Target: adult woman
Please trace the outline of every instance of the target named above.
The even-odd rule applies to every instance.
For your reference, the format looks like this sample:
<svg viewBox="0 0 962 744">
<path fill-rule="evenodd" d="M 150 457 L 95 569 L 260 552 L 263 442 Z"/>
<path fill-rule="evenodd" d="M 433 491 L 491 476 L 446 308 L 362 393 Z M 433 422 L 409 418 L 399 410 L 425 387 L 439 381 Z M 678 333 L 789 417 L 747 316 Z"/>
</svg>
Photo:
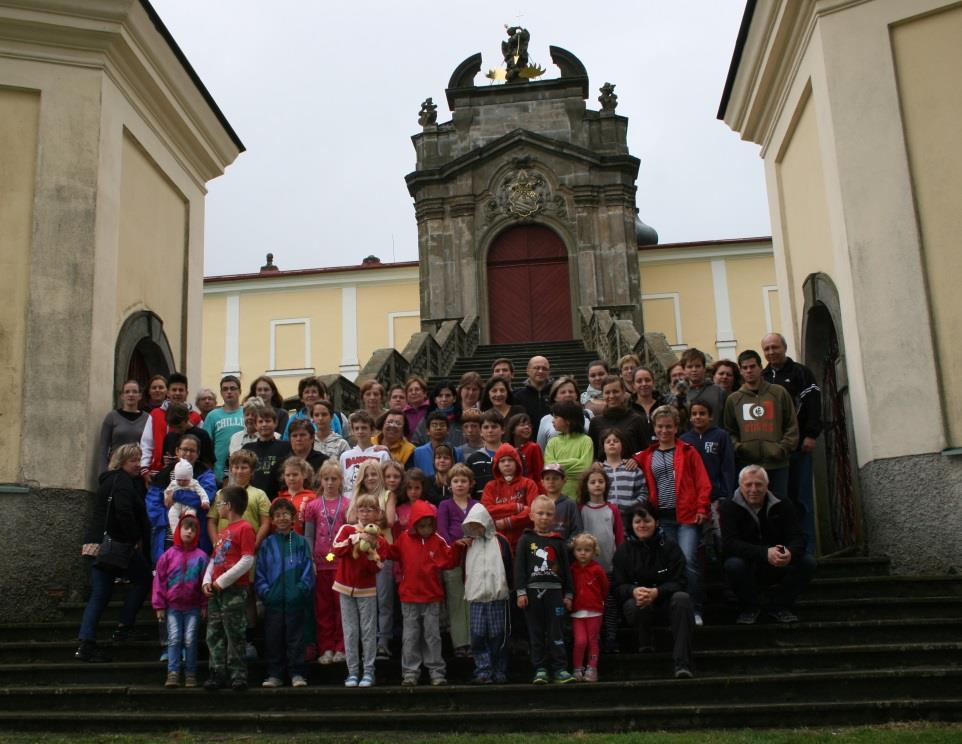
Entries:
<svg viewBox="0 0 962 744">
<path fill-rule="evenodd" d="M 639 357 L 633 353 L 622 356 L 617 363 L 617 367 L 624 382 L 627 391 L 632 394 L 634 393 L 634 377 L 635 371 L 641 363 Z"/>
<path fill-rule="evenodd" d="M 737 364 L 730 360 L 724 359 L 716 362 L 710 369 L 712 376 L 712 382 L 729 394 L 739 389 L 742 383 L 740 372 Z"/>
<path fill-rule="evenodd" d="M 406 404 L 403 411 L 408 423 L 408 431 L 415 432 L 427 413 L 430 405 L 427 395 L 427 384 L 424 379 L 414 374 L 406 380 L 405 385 Z"/>
<path fill-rule="evenodd" d="M 332 423 L 335 412 L 332 402 L 326 400 L 318 400 L 312 407 L 312 419 L 315 429 L 315 439 L 314 448 L 336 461 L 339 460 L 340 455 L 349 450 L 350 446 L 346 440 L 332 430 Z"/>
<path fill-rule="evenodd" d="M 649 500 L 667 537 L 678 543 L 686 559 L 687 586 L 693 601 L 696 625 L 702 625 L 700 613 L 703 600 L 697 551 L 701 537 L 701 525 L 709 519 L 712 485 L 699 452 L 692 446 L 677 438 L 679 415 L 673 406 L 662 406 L 652 413 L 656 442 L 634 457 L 644 472 L 648 486 Z"/>
<path fill-rule="evenodd" d="M 458 385 L 457 390 L 459 405 L 462 411 L 474 408 L 479 410 L 479 403 L 483 388 L 483 383 L 479 373 L 470 371 L 463 374 L 460 379 Z"/>
<path fill-rule="evenodd" d="M 132 379 L 123 383 L 120 399 L 121 406 L 106 415 L 102 424 L 99 444 L 98 469 L 101 473 L 107 469 L 111 453 L 122 444 L 139 443 L 145 426 L 149 418 L 149 414 L 139 408 L 142 394 L 140 383 Z M 164 392 L 166 396 L 166 382 L 164 382 Z"/>
<path fill-rule="evenodd" d="M 635 394 L 631 404 L 632 409 L 644 416 L 647 422 L 651 423 L 651 414 L 656 409 L 667 402 L 662 393 L 656 389 L 654 374 L 648 367 L 639 366 L 635 372 Z"/>
<path fill-rule="evenodd" d="M 104 569 L 94 564 L 90 571 L 91 593 L 84 612 L 79 633 L 80 645 L 75 654 L 76 659 L 87 662 L 103 662 L 111 660 L 96 645 L 97 626 L 113 591 L 115 577 L 119 576 L 130 581 L 119 616 L 119 623 L 113 634 L 114 641 L 127 640 L 136 620 L 136 615 L 151 588 L 152 576 L 146 553 L 150 532 L 143 496 L 143 482 L 139 476 L 141 451 L 137 444 L 123 444 L 112 453 L 108 471 L 101 474 L 98 489 L 88 520 L 84 551 L 85 556 L 91 554 L 90 545 L 99 545 L 105 533 L 115 542 L 135 546 L 126 569 L 116 573 Z"/>
<path fill-rule="evenodd" d="M 146 399 L 143 404 L 143 408 L 149 413 L 153 409 L 161 407 L 167 398 L 168 392 L 168 385 L 167 378 L 163 375 L 158 374 L 151 377 L 148 382 L 146 393 Z"/>
<path fill-rule="evenodd" d="M 441 380 L 433 389 L 431 395 L 431 405 L 427 413 L 439 411 L 447 416 L 448 424 L 448 435 L 447 442 L 453 447 L 457 447 L 464 443 L 464 437 L 460 422 L 461 410 L 457 401 L 457 390 L 451 383 Z M 426 418 L 421 421 L 412 437 L 412 441 L 416 446 L 426 443 L 429 438 L 427 432 L 427 423 Z"/>
<path fill-rule="evenodd" d="M 602 433 L 616 428 L 630 447 L 624 454 L 628 457 L 641 450 L 651 442 L 651 429 L 646 419 L 628 407 L 624 382 L 620 377 L 610 375 L 602 382 L 602 395 L 605 405 L 601 414 L 593 417 L 589 426 L 588 433 L 594 444 L 595 459 L 599 461 L 605 459 L 603 448 Z"/>
<path fill-rule="evenodd" d="M 644 506 L 638 505 L 633 511 L 630 528 L 626 530 L 627 540 L 616 549 L 613 559 L 612 585 L 627 622 L 636 628 L 640 653 L 654 651 L 651 633 L 653 621 L 668 622 L 673 639 L 674 675 L 681 678 L 692 676 L 691 643 L 694 622 L 692 605 L 685 583 L 685 559 L 678 545 L 658 531 L 657 515 Z"/>
<path fill-rule="evenodd" d="M 393 385 L 388 392 L 387 404 L 388 410 L 403 414 L 406 403 L 406 395 L 404 385 Z"/>
<path fill-rule="evenodd" d="M 484 388 L 480 402 L 482 411 L 493 409 L 497 411 L 505 421 L 511 416 L 526 411 L 523 406 L 513 404 L 513 398 L 509 380 L 505 377 L 495 376 L 489 379 Z"/>
<path fill-rule="evenodd" d="M 284 402 L 274 381 L 268 376 L 262 375 L 252 381 L 248 395 L 245 397 L 245 401 L 255 396 L 260 398 L 269 406 L 274 407 L 277 417 L 275 432 L 285 432 L 289 416 L 289 412 L 284 407 Z"/>
<path fill-rule="evenodd" d="M 359 392 L 361 399 L 361 410 L 367 411 L 375 421 L 385 412 L 384 403 L 385 391 L 383 385 L 374 379 L 368 379 L 361 384 L 359 388 Z"/>
<path fill-rule="evenodd" d="M 407 438 L 408 434 L 406 420 L 402 413 L 389 410 L 380 417 L 376 423 L 379 433 L 373 437 L 373 442 L 387 447 L 392 459 L 406 468 L 414 453 L 415 447 Z"/>
<path fill-rule="evenodd" d="M 288 439 L 290 444 L 292 455 L 303 459 L 308 462 L 316 475 L 320 467 L 328 456 L 314 448 L 315 436 L 315 427 L 311 421 L 298 419 L 291 421 L 288 431 Z M 314 483 L 307 483 L 305 487 L 313 489 Z"/>
<path fill-rule="evenodd" d="M 556 402 L 573 401 L 577 402 L 579 398 L 576 380 L 571 376 L 561 376 L 552 383 L 549 393 L 549 403 L 553 406 Z M 554 414 L 550 413 L 540 419 L 537 435 L 537 443 L 544 451 L 549 440 L 558 434 L 553 424 Z M 584 423 L 583 432 L 589 426 L 592 415 L 587 409 L 583 409 Z"/>
<path fill-rule="evenodd" d="M 200 439 L 192 434 L 184 434 L 175 448 L 175 459 L 157 473 L 151 481 L 145 498 L 147 515 L 151 525 L 150 555 L 152 563 L 156 563 L 164 550 L 169 527 L 168 512 L 164 504 L 164 491 L 170 483 L 173 469 L 179 459 L 184 459 L 192 465 L 194 477 L 208 494 L 209 503 L 213 503 L 217 489 L 214 471 L 206 466 L 199 458 L 201 447 Z M 206 514 L 200 507 L 200 500 L 195 496 L 189 496 L 193 503 L 187 504 L 196 510 L 200 518 L 201 528 L 199 538 L 199 546 L 209 553 L 212 546 L 206 527 Z"/>
</svg>

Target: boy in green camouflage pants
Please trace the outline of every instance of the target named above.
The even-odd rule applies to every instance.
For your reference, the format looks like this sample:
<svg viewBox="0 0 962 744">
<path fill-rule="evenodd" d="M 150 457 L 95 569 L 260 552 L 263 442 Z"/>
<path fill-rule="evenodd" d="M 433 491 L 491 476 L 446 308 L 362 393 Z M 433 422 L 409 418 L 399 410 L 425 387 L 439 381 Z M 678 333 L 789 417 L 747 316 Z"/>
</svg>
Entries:
<svg viewBox="0 0 962 744">
<path fill-rule="evenodd" d="M 208 598 L 207 642 L 209 649 L 210 676 L 204 685 L 205 689 L 212 691 L 227 687 L 229 674 L 231 688 L 236 691 L 247 690 L 247 669 L 245 657 L 246 596 L 250 582 L 250 571 L 253 566 L 256 538 L 253 528 L 243 517 L 248 499 L 246 489 L 230 485 L 218 492 L 214 504 L 217 514 L 210 515 L 210 519 L 226 518 L 229 524 L 219 533 L 203 582 L 203 590 Z"/>
</svg>

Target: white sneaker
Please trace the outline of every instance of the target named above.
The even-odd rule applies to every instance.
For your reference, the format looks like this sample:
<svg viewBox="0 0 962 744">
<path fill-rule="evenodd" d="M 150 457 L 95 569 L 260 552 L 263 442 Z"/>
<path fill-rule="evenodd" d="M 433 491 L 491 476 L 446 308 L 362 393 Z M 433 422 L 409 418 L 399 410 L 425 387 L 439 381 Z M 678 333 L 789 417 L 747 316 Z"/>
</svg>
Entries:
<svg viewBox="0 0 962 744">
<path fill-rule="evenodd" d="M 283 686 L 283 682 L 281 679 L 274 677 L 269 677 L 263 681 L 261 686 L 265 688 L 278 688 Z"/>
<path fill-rule="evenodd" d="M 700 613 L 696 612 L 694 615 L 694 624 L 698 627 L 703 627 L 704 623 L 703 619 Z"/>
<path fill-rule="evenodd" d="M 375 683 L 374 678 L 372 675 L 365 674 L 361 679 L 357 687 L 364 688 L 368 688 L 374 686 Z"/>
<path fill-rule="evenodd" d="M 332 664 L 335 658 L 334 652 L 330 650 L 326 650 L 318 659 L 319 664 L 323 665 L 327 665 Z"/>
<path fill-rule="evenodd" d="M 334 653 L 332 663 L 344 663 L 346 660 L 346 653 L 338 651 Z"/>
<path fill-rule="evenodd" d="M 297 688 L 305 687 L 308 685 L 307 681 L 304 677 L 299 675 L 296 675 L 291 678 L 292 687 Z"/>
</svg>

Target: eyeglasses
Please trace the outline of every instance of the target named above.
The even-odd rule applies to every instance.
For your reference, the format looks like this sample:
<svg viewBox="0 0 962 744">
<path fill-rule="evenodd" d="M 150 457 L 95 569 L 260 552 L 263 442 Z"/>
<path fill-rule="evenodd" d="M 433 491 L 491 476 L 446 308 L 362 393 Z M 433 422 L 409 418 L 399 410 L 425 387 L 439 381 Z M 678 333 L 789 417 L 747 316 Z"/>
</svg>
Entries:
<svg viewBox="0 0 962 744">
<path fill-rule="evenodd" d="M 219 508 L 223 507 L 228 506 L 228 502 L 222 501 L 215 501 L 214 504 L 215 508 Z"/>
<path fill-rule="evenodd" d="M 379 509 L 375 507 L 365 506 L 361 506 L 356 510 L 359 512 L 370 512 L 379 511 Z"/>
</svg>

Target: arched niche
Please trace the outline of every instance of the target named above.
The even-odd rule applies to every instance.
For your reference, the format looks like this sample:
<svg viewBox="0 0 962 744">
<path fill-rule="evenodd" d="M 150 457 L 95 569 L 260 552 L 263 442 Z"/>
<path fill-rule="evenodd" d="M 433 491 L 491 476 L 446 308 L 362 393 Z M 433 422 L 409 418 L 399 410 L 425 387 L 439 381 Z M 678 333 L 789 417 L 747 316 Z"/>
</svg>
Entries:
<svg viewBox="0 0 962 744">
<path fill-rule="evenodd" d="M 115 349 L 114 380 L 114 399 L 118 397 L 124 381 L 131 378 L 138 379 L 144 386 L 150 377 L 156 374 L 169 375 L 177 368 L 160 317 L 149 311 L 143 310 L 134 313 L 125 320 L 118 334 Z"/>
</svg>

